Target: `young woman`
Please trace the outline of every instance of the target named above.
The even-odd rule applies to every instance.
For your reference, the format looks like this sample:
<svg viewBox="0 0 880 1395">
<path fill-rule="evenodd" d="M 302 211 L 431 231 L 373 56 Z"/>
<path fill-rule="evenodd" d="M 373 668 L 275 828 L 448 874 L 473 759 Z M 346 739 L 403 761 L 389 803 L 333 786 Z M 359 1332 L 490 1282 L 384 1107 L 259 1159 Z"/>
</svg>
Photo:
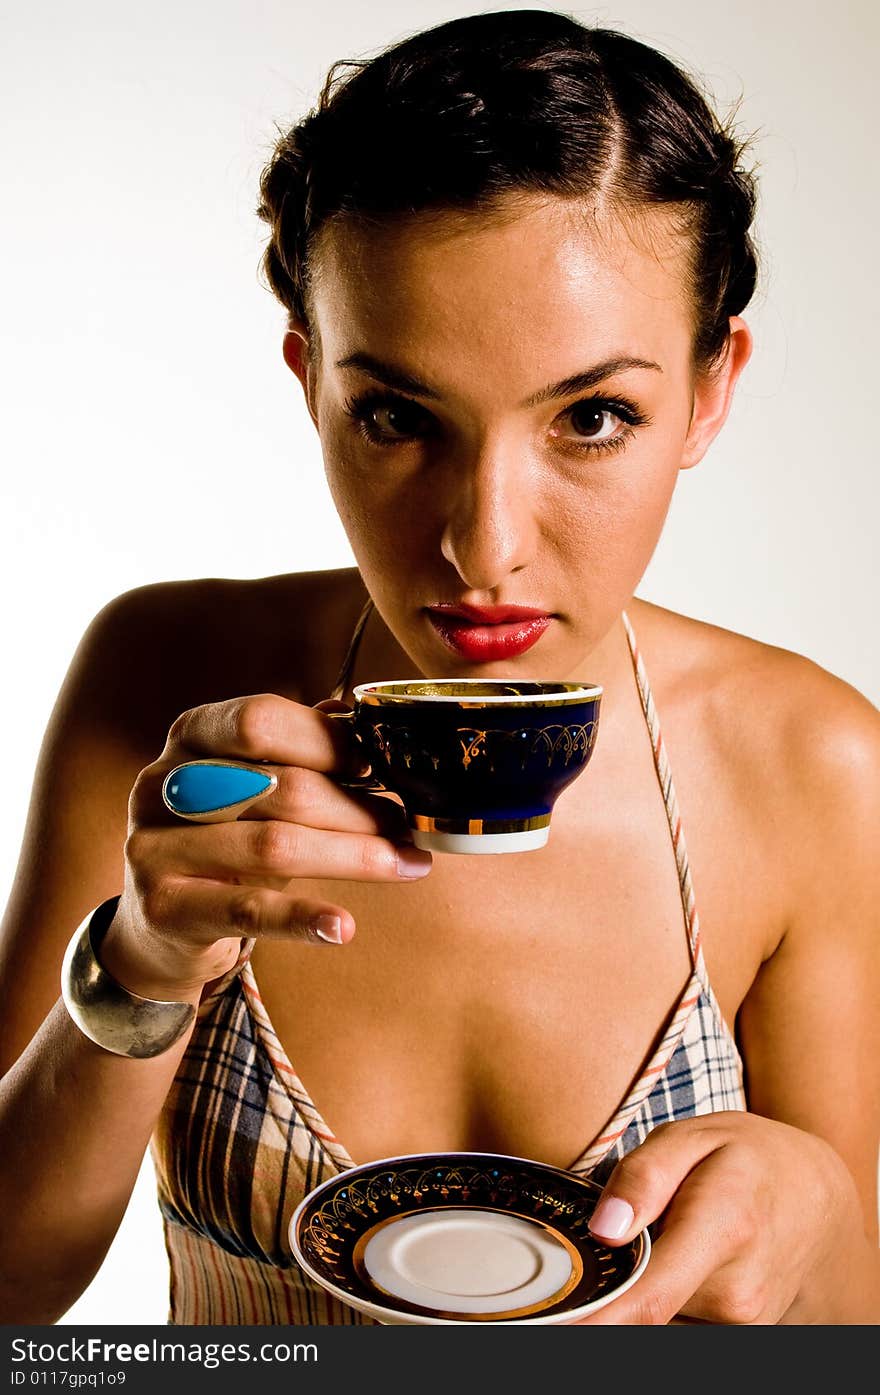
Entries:
<svg viewBox="0 0 880 1395">
<path fill-rule="evenodd" d="M 268 279 L 290 315 L 283 348 L 319 434 L 330 488 L 358 564 L 352 571 L 149 586 L 111 602 L 84 635 L 46 732 L 17 879 L 4 922 L 0 1182 L 4 1194 L 0 1304 L 5 1322 L 52 1322 L 71 1305 L 103 1262 L 151 1139 L 171 1261 L 173 1322 L 362 1322 L 306 1280 L 290 1254 L 286 1225 L 301 1196 L 332 1173 L 379 1157 L 445 1148 L 529 1156 L 598 1179 L 606 1187 L 591 1228 L 612 1245 L 651 1225 L 655 1252 L 640 1282 L 590 1320 L 611 1323 L 861 1323 L 880 1316 L 877 1221 L 880 722 L 868 700 L 806 659 L 634 599 L 682 470 L 697 465 L 723 424 L 752 343 L 743 312 L 754 288 L 753 187 L 735 143 L 677 67 L 632 39 L 547 12 L 514 11 L 452 21 L 330 77 L 317 109 L 281 140 L 261 182 Z M 511 674 L 602 683 L 601 731 L 589 769 L 559 800 L 546 848 L 493 859 L 435 855 L 413 848 L 396 802 L 347 788 L 358 755 L 332 713 L 367 679 Z M 211 759 L 267 770 L 274 786 L 215 798 L 240 816 L 201 823 L 166 805 L 162 786 L 177 765 Z M 249 472 L 239 506 L 263 526 L 268 508 Z"/>
</svg>

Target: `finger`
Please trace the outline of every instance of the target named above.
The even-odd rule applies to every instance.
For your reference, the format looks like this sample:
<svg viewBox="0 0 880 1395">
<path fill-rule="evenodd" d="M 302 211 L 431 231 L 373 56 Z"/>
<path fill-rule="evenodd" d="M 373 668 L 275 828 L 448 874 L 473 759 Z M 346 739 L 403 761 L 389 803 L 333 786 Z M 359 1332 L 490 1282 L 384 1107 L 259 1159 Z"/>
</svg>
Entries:
<svg viewBox="0 0 880 1395">
<path fill-rule="evenodd" d="M 305 898 L 261 886 L 214 884 L 182 877 L 164 882 L 160 895 L 154 896 L 147 906 L 151 925 L 171 938 L 180 938 L 180 926 L 185 926 L 188 939 L 210 943 L 222 938 L 283 938 L 318 944 L 347 944 L 355 934 L 355 921 L 346 908 L 329 901 Z"/>
<path fill-rule="evenodd" d="M 278 819 L 322 829 L 363 833 L 378 833 L 393 839 L 411 840 L 402 805 L 389 799 L 372 797 L 360 791 L 350 791 L 330 776 L 299 767 L 265 765 L 256 772 L 275 782 L 253 798 L 231 807 L 219 817 L 187 818 L 187 822 L 232 822 L 236 819 Z M 174 785 L 175 770 L 164 776 L 161 768 L 155 768 L 140 781 L 137 808 L 143 821 L 155 824 L 180 826 L 180 815 L 176 809 L 165 816 L 168 787 Z M 157 811 L 160 803 L 164 807 L 157 818 Z"/>
<path fill-rule="evenodd" d="M 348 787 L 386 793 L 383 786 L 372 774 L 371 764 L 362 739 L 356 730 L 354 723 L 355 713 L 348 705 L 338 699 L 326 699 L 316 705 L 316 709 L 325 713 L 337 724 L 343 718 L 353 739 L 356 755 L 360 762 L 360 767 L 354 776 L 349 776 L 343 781 Z"/>
<path fill-rule="evenodd" d="M 383 835 L 394 840 L 411 841 L 412 836 L 402 804 L 395 800 L 348 787 L 333 777 L 301 768 L 285 767 L 269 767 L 277 777 L 277 788 L 244 814 L 245 819 L 276 818 L 321 829 Z"/>
<path fill-rule="evenodd" d="M 142 828 L 129 835 L 125 853 L 139 887 L 148 888 L 159 880 L 162 872 L 173 866 L 173 874 L 228 882 L 238 879 L 280 887 L 295 879 L 321 879 L 371 882 L 416 880 L 431 871 L 432 855 L 409 844 L 398 844 L 379 835 L 328 831 L 279 820 L 254 819 L 198 826 L 182 824 L 170 848 L 167 829 Z"/>
<path fill-rule="evenodd" d="M 702 1258 L 699 1249 L 701 1233 L 698 1227 L 689 1233 L 685 1231 L 660 1236 L 653 1245 L 647 1268 L 629 1291 L 592 1315 L 581 1320 L 579 1325 L 669 1325 L 712 1273 L 713 1263 Z"/>
<path fill-rule="evenodd" d="M 681 1191 L 668 1208 L 661 1234 L 654 1240 L 647 1268 L 631 1290 L 582 1322 L 597 1325 L 666 1325 L 676 1318 L 713 1321 L 709 1287 L 720 1271 L 732 1261 L 741 1246 L 736 1233 L 736 1208 L 725 1197 L 725 1171 L 719 1149 L 706 1157 L 686 1180 Z M 704 1302 L 699 1297 L 704 1289 Z"/>
<path fill-rule="evenodd" d="M 655 1128 L 642 1143 L 618 1162 L 605 1185 L 601 1197 L 590 1218 L 589 1225 L 592 1233 L 610 1245 L 627 1243 L 661 1215 L 690 1171 L 708 1155 L 728 1141 L 729 1136 L 724 1130 L 725 1113 L 721 1112 L 710 1116 L 663 1124 Z"/>
<path fill-rule="evenodd" d="M 249 762 L 301 766 L 318 771 L 343 773 L 360 769 L 362 764 L 353 734 L 346 723 L 334 721 L 325 713 L 270 693 L 264 693 L 201 706 L 181 714 L 171 727 L 162 760 L 177 765 L 189 758 L 217 756 Z"/>
</svg>

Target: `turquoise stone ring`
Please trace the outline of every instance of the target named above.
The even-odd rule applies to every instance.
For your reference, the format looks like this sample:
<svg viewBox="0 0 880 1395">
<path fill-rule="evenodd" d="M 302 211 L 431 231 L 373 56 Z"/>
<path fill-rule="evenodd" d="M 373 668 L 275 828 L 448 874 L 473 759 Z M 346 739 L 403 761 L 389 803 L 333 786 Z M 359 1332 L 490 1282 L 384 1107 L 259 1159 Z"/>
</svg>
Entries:
<svg viewBox="0 0 880 1395">
<path fill-rule="evenodd" d="M 187 762 L 175 768 L 166 776 L 162 789 L 163 802 L 171 812 L 186 820 L 200 822 L 217 822 L 233 820 L 249 805 L 267 795 L 277 787 L 277 777 L 263 769 L 236 762 L 215 759 Z"/>
</svg>

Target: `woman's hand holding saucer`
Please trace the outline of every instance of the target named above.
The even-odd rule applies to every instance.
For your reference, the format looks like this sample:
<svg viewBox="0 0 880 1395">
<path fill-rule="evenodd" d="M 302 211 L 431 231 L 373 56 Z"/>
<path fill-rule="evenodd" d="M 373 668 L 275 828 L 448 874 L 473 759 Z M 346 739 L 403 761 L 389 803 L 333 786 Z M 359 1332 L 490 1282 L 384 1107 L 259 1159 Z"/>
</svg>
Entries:
<svg viewBox="0 0 880 1395">
<path fill-rule="evenodd" d="M 645 1141 L 620 1161 L 608 1181 L 590 1227 L 609 1246 L 626 1243 L 643 1228 L 659 1221 L 647 1270 L 630 1291 L 581 1323 L 617 1325 L 662 1325 L 687 1321 L 719 1324 L 833 1323 L 838 1301 L 857 1277 L 842 1270 L 841 1256 L 853 1256 L 852 1239 L 864 1229 L 855 1185 L 839 1156 L 820 1138 L 772 1119 L 731 1111 L 672 1122 L 655 1128 Z"/>
<path fill-rule="evenodd" d="M 402 809 L 394 801 L 343 787 L 340 781 L 363 768 L 347 724 L 332 721 L 326 712 L 341 705 L 330 701 L 313 709 L 268 693 L 194 708 L 175 720 L 160 758 L 140 773 L 130 797 L 124 892 L 101 954 L 111 971 L 135 991 L 160 996 L 193 991 L 232 969 L 241 952 L 241 941 L 265 935 L 317 943 L 346 944 L 355 933 L 354 919 L 342 904 L 300 896 L 296 882 L 305 879 L 407 882 L 427 874 L 432 856 L 411 846 Z"/>
</svg>

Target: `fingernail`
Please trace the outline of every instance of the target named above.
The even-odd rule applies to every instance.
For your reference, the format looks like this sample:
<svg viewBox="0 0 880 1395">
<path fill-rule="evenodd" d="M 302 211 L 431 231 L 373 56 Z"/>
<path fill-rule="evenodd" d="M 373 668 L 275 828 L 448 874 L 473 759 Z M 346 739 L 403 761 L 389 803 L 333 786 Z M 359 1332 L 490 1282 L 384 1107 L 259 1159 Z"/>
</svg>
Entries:
<svg viewBox="0 0 880 1395">
<path fill-rule="evenodd" d="M 634 1217 L 633 1207 L 623 1199 L 615 1197 L 608 1197 L 601 1200 L 591 1215 L 589 1222 L 590 1230 L 603 1238 L 614 1240 L 622 1238 L 630 1228 Z"/>
<path fill-rule="evenodd" d="M 163 788 L 165 801 L 173 811 L 182 814 L 206 813 L 232 806 L 265 792 L 272 786 L 274 777 L 249 768 L 219 764 L 194 762 L 181 766 L 166 778 Z"/>
<path fill-rule="evenodd" d="M 432 868 L 432 858 L 430 853 L 413 847 L 401 846 L 397 850 L 397 868 L 400 876 L 409 879 L 415 879 L 425 876 Z"/>
<path fill-rule="evenodd" d="M 339 916 L 328 914 L 323 914 L 316 917 L 313 923 L 314 932 L 321 939 L 329 943 L 342 944 L 342 922 Z"/>
</svg>

